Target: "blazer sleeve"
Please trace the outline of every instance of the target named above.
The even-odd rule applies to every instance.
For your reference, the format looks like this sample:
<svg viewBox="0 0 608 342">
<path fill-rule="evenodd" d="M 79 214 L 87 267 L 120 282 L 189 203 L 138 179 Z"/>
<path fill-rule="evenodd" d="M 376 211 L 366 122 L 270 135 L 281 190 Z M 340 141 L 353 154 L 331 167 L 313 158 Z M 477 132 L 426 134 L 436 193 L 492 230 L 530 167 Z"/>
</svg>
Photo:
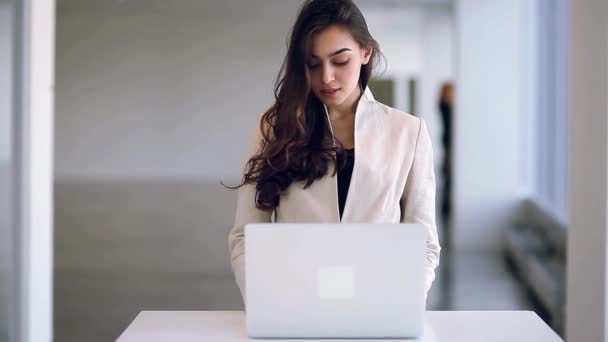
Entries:
<svg viewBox="0 0 608 342">
<path fill-rule="evenodd" d="M 404 212 L 402 216 L 402 223 L 421 223 L 427 228 L 426 249 L 425 278 L 426 292 L 427 294 L 435 278 L 435 270 L 439 263 L 441 249 L 439 244 L 436 224 L 435 199 L 436 188 L 432 145 L 425 121 L 421 119 L 415 149 L 413 162 L 406 181 L 404 192 L 401 199 Z"/>
<path fill-rule="evenodd" d="M 249 223 L 271 222 L 271 212 L 265 211 L 257 208 L 255 204 L 256 190 L 254 184 L 247 184 L 239 188 L 237 198 L 237 207 L 233 226 L 229 234 L 229 245 L 231 260 L 232 271 L 234 272 L 236 282 L 240 290 L 244 302 L 246 302 L 245 261 L 245 243 L 244 226 Z M 259 121 L 251 136 L 245 159 L 243 163 L 242 173 L 244 174 L 246 163 L 259 149 L 262 138 Z"/>
</svg>

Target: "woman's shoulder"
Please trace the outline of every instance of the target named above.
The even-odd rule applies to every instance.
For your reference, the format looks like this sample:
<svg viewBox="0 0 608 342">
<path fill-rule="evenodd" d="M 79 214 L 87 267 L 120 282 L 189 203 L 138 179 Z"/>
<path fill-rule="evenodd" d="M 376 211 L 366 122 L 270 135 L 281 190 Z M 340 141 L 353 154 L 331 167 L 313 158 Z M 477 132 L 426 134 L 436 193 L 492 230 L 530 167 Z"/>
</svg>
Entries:
<svg viewBox="0 0 608 342">
<path fill-rule="evenodd" d="M 402 129 L 413 130 L 418 131 L 423 121 L 422 119 L 416 116 L 400 110 L 389 106 L 380 102 L 376 101 L 374 105 L 375 105 L 375 111 L 379 113 L 389 121 L 390 125 L 393 125 Z"/>
</svg>

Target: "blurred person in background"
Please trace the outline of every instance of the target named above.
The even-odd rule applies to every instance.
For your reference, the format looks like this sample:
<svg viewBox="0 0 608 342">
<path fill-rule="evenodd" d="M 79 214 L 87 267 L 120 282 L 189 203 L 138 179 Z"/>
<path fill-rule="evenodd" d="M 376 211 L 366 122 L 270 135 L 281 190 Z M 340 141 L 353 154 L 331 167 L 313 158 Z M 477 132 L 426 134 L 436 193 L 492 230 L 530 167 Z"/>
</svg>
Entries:
<svg viewBox="0 0 608 342">
<path fill-rule="evenodd" d="M 441 215 L 444 226 L 446 226 L 451 216 L 451 204 L 450 200 L 451 196 L 451 183 L 452 165 L 451 161 L 452 157 L 452 132 L 453 128 L 452 124 L 453 102 L 453 83 L 447 82 L 442 85 L 438 103 L 442 126 L 442 144 L 444 151 L 444 156 L 441 169 L 443 178 L 443 189 L 441 203 Z"/>
</svg>

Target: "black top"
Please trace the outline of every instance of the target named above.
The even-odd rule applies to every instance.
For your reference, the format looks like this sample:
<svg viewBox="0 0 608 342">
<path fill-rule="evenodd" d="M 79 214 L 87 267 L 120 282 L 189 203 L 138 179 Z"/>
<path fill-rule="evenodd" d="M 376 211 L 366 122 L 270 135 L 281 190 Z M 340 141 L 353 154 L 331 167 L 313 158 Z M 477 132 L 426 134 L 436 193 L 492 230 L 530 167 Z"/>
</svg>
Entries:
<svg viewBox="0 0 608 342">
<path fill-rule="evenodd" d="M 340 218 L 341 220 L 348 192 L 353 170 L 354 164 L 354 148 L 350 149 L 345 149 L 337 154 L 337 162 L 338 170 L 337 174 L 338 178 L 338 197 Z"/>
</svg>

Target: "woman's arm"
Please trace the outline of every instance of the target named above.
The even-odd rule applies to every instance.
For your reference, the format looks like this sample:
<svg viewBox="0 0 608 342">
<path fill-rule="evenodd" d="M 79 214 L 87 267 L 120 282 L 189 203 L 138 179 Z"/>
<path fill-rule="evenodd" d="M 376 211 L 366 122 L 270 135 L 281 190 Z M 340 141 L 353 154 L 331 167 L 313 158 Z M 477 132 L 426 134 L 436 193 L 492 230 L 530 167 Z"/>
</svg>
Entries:
<svg viewBox="0 0 608 342">
<path fill-rule="evenodd" d="M 435 268 L 439 265 L 440 249 L 435 219 L 436 215 L 435 210 L 435 198 L 436 188 L 434 168 L 433 150 L 430 138 L 425 121 L 421 119 L 416 145 L 413 163 L 408 175 L 404 192 L 401 199 L 404 210 L 402 217 L 402 223 L 419 223 L 424 225 L 427 230 L 426 251 L 425 287 L 427 294 L 435 277 Z"/>
<path fill-rule="evenodd" d="M 271 222 L 271 213 L 257 208 L 255 204 L 256 190 L 254 184 L 247 184 L 238 189 L 237 206 L 234 223 L 229 235 L 229 244 L 232 269 L 235 275 L 236 282 L 241 292 L 244 303 L 246 298 L 245 267 L 245 255 L 244 226 L 249 223 Z M 251 137 L 244 164 L 258 151 L 260 144 L 262 138 L 258 122 Z M 245 166 L 243 166 L 243 175 L 245 171 Z"/>
</svg>

